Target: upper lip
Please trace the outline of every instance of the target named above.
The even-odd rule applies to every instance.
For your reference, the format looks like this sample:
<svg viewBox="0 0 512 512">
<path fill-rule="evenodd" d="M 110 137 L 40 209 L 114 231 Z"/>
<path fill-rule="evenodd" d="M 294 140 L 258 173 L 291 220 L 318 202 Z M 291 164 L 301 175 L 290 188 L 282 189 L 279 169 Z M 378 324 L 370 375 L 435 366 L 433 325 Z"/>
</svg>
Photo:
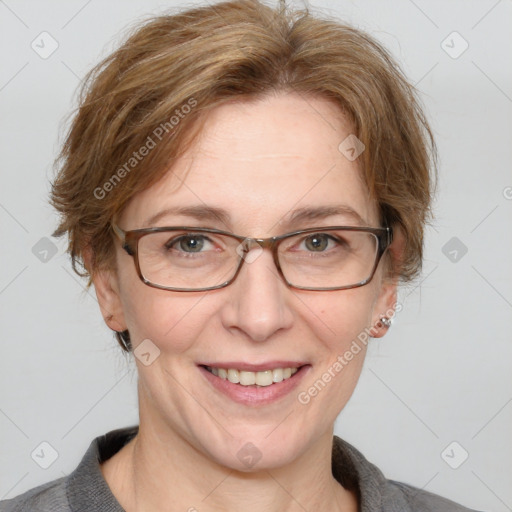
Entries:
<svg viewBox="0 0 512 512">
<path fill-rule="evenodd" d="M 308 363 L 303 362 L 291 361 L 272 361 L 256 364 L 238 361 L 232 361 L 228 362 L 213 362 L 199 363 L 199 366 L 206 366 L 214 368 L 231 369 L 235 369 L 245 371 L 255 372 L 267 370 L 273 370 L 279 368 L 298 368 Z"/>
</svg>

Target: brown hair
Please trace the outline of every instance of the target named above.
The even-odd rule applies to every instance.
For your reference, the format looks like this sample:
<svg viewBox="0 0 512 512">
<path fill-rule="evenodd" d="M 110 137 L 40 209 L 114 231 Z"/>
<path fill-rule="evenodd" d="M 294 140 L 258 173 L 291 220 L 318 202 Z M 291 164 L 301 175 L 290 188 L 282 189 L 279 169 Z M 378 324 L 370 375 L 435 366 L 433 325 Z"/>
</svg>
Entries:
<svg viewBox="0 0 512 512">
<path fill-rule="evenodd" d="M 405 249 L 401 261 L 391 261 L 391 272 L 406 282 L 415 277 L 421 269 L 424 227 L 431 215 L 430 207 L 435 175 L 435 148 L 431 132 L 414 90 L 388 52 L 367 34 L 334 20 L 322 19 L 308 12 L 269 7 L 256 0 L 234 0 L 170 15 L 154 17 L 138 26 L 122 46 L 92 69 L 85 78 L 79 93 L 79 105 L 56 163 L 58 171 L 51 193 L 52 204 L 61 213 L 61 221 L 54 235 L 69 234 L 69 250 L 75 272 L 88 277 L 98 268 L 115 268 L 115 251 L 110 223 L 134 195 L 155 183 L 190 145 L 199 133 L 206 114 L 214 107 L 235 99 L 248 100 L 281 91 L 324 97 L 336 103 L 351 122 L 354 134 L 367 146 L 359 158 L 362 175 L 370 193 L 378 205 L 382 225 L 399 226 L 405 236 Z M 83 266 L 83 251 L 88 245 L 92 252 L 91 269 Z"/>
</svg>

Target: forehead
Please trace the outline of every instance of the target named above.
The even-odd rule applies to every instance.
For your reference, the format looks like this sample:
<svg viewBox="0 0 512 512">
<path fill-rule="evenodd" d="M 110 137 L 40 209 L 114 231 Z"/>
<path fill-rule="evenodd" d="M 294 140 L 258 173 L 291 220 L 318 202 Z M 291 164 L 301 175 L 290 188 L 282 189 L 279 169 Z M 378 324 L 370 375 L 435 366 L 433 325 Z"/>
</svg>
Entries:
<svg viewBox="0 0 512 512">
<path fill-rule="evenodd" d="M 271 235 L 300 211 L 316 209 L 354 210 L 366 225 L 377 225 L 376 207 L 360 177 L 357 160 L 350 161 L 338 149 L 339 145 L 351 132 L 351 127 L 335 104 L 325 99 L 294 94 L 282 94 L 248 102 L 234 102 L 220 106 L 209 113 L 200 136 L 184 155 L 178 160 L 159 182 L 134 197 L 122 216 L 123 224 L 130 229 L 155 225 L 157 216 L 158 226 L 187 221 L 182 214 L 185 210 L 216 209 L 226 214 L 221 227 L 255 236 Z M 355 216 L 339 213 L 330 223 L 357 225 Z"/>
</svg>

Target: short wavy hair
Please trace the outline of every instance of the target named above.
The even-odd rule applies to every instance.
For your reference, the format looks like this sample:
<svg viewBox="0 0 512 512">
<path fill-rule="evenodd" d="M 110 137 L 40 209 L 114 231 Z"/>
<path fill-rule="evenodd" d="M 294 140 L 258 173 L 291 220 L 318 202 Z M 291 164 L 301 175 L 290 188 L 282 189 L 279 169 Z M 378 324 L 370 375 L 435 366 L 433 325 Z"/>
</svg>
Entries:
<svg viewBox="0 0 512 512">
<path fill-rule="evenodd" d="M 277 92 L 291 92 L 325 98 L 337 104 L 351 124 L 353 133 L 365 144 L 366 149 L 357 160 L 371 198 L 377 203 L 381 224 L 401 228 L 405 241 L 403 256 L 390 262 L 390 271 L 404 283 L 419 275 L 422 263 L 424 228 L 430 217 L 436 174 L 435 143 L 416 91 L 387 50 L 367 34 L 346 24 L 314 15 L 310 11 L 268 6 L 257 0 L 234 0 L 152 18 L 136 25 L 123 44 L 88 73 L 79 90 L 78 105 L 55 165 L 57 173 L 52 185 L 51 202 L 60 214 L 60 224 L 53 235 L 69 235 L 68 249 L 74 270 L 91 284 L 91 277 L 99 268 L 115 268 L 115 249 L 111 223 L 134 195 L 155 183 L 167 172 L 172 164 L 195 140 L 209 111 L 232 100 L 249 101 Z M 93 253 L 90 268 L 85 268 L 83 256 L 86 246 Z"/>
</svg>

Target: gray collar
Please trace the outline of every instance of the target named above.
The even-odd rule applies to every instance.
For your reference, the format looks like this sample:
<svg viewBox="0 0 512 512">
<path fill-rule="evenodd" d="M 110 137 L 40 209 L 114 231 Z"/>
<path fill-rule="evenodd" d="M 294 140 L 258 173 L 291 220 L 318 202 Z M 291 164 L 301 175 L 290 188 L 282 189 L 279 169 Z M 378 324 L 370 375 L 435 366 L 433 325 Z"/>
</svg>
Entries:
<svg viewBox="0 0 512 512">
<path fill-rule="evenodd" d="M 75 471 L 68 476 L 66 484 L 66 494 L 73 512 L 97 510 L 104 512 L 125 512 L 113 495 L 101 472 L 100 463 L 108 459 L 116 453 L 138 433 L 138 425 L 112 431 L 93 440 Z M 332 469 L 334 477 L 346 488 L 354 491 L 358 495 L 360 504 L 360 512 L 374 512 L 384 510 L 391 512 L 405 512 L 410 510 L 409 502 L 397 486 L 391 485 L 378 468 L 366 460 L 364 456 L 350 444 L 334 435 L 333 442 Z"/>
</svg>

